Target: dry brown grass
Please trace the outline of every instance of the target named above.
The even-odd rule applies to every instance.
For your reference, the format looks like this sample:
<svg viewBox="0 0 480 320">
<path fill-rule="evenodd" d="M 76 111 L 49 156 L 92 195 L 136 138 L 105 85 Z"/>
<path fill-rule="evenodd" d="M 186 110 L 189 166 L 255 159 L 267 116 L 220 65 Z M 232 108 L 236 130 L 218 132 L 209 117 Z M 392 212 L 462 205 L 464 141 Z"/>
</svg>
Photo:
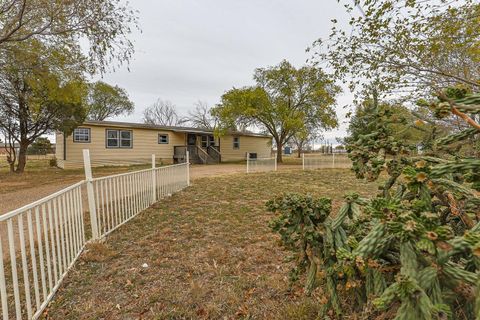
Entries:
<svg viewBox="0 0 480 320">
<path fill-rule="evenodd" d="M 332 197 L 337 206 L 344 191 L 355 190 L 365 195 L 374 192 L 376 186 L 360 182 L 346 169 L 303 172 L 299 171 L 246 175 L 242 174 L 199 179 L 189 188 L 153 206 L 109 236 L 105 243 L 90 248 L 68 276 L 46 313 L 46 317 L 53 319 L 310 319 L 316 312 L 317 304 L 297 290 L 289 290 L 287 277 L 290 266 L 283 262 L 286 254 L 278 245 L 278 239 L 269 229 L 268 224 L 273 215 L 265 210 L 265 201 L 278 194 L 291 191 L 310 193 L 314 195 Z"/>
<path fill-rule="evenodd" d="M 66 170 L 55 168 L 49 166 L 48 160 L 28 160 L 26 171 L 22 174 L 10 173 L 6 167 L 0 167 L 0 215 L 33 202 L 58 191 L 69 185 L 79 182 L 85 178 L 83 169 Z M 98 177 L 142 169 L 146 168 L 147 165 L 141 166 L 137 165 L 124 167 L 114 166 L 93 168 L 93 173 L 94 177 Z"/>
<path fill-rule="evenodd" d="M 10 173 L 8 167 L 4 166 L 0 167 L 0 194 L 26 189 L 32 189 L 50 184 L 74 183 L 84 179 L 84 173 L 83 169 L 77 169 L 65 170 L 58 168 L 49 166 L 49 160 L 29 160 L 24 173 L 20 174 L 14 173 Z M 94 176 L 102 176 L 142 169 L 147 167 L 147 165 L 143 166 L 128 166 L 124 167 L 116 166 L 110 166 L 95 168 L 93 170 Z"/>
</svg>

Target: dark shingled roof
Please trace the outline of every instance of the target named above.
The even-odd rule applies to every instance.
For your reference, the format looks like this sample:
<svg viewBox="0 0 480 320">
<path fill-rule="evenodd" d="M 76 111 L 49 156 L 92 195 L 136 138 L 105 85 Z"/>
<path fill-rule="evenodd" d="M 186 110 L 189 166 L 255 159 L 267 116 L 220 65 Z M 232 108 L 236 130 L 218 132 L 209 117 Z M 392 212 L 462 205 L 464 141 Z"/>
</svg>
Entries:
<svg viewBox="0 0 480 320">
<path fill-rule="evenodd" d="M 85 121 L 83 125 L 101 126 L 116 127 L 135 128 L 157 130 L 161 130 L 177 132 L 193 133 L 206 134 L 214 134 L 213 130 L 203 129 L 199 128 L 176 126 L 164 126 L 148 124 L 138 123 L 134 123 L 111 121 Z M 266 134 L 255 133 L 249 132 L 231 131 L 227 134 L 234 135 L 251 136 L 260 137 L 264 137 L 271 138 L 271 136 Z"/>
</svg>

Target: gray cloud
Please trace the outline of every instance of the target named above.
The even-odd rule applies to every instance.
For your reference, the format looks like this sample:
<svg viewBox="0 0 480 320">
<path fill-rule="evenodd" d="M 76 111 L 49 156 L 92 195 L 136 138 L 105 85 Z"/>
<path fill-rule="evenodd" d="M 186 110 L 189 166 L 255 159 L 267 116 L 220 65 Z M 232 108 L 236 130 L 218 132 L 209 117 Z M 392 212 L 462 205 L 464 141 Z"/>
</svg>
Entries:
<svg viewBox="0 0 480 320">
<path fill-rule="evenodd" d="M 218 102 L 222 93 L 232 87 L 239 87 L 252 84 L 252 73 L 255 68 L 278 64 L 284 58 L 298 66 L 302 65 L 312 55 L 304 51 L 312 42 L 321 37 L 327 37 L 330 31 L 330 20 L 334 18 L 344 22 L 348 19 L 341 5 L 335 0 L 244 0 L 240 1 L 226 0 L 164 0 L 160 1 L 144 0 L 131 1 L 132 6 L 139 11 L 142 33 L 138 32 L 132 35 L 136 48 L 136 54 L 128 72 L 125 67 L 104 75 L 104 80 L 110 83 L 119 85 L 127 89 L 136 106 L 136 114 L 116 120 L 140 121 L 143 110 L 158 98 L 168 99 L 178 106 L 179 112 L 184 113 L 198 100 L 203 100 L 213 105 Z M 344 94 L 339 100 L 338 110 L 341 119 L 345 113 L 341 106 L 351 101 L 351 94 Z M 339 130 L 325 135 L 330 138 L 344 134 L 344 126 Z"/>
</svg>

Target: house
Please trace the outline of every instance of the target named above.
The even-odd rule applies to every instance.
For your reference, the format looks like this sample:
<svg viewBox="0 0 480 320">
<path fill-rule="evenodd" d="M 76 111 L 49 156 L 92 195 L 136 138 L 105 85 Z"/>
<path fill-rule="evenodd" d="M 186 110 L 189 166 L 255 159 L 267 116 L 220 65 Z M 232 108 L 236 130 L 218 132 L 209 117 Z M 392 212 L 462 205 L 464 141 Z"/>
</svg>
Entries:
<svg viewBox="0 0 480 320">
<path fill-rule="evenodd" d="M 260 134 L 244 132 L 230 132 L 219 137 L 215 136 L 212 130 L 174 126 L 170 127 L 145 124 L 108 121 L 86 121 L 81 126 L 77 127 L 69 137 L 60 132 L 56 132 L 56 155 L 58 166 L 62 168 L 78 168 L 83 166 L 83 149 L 89 149 L 90 153 L 92 166 L 132 164 L 149 162 L 152 154 L 156 154 L 156 160 L 165 163 L 177 163 L 185 161 L 187 149 L 189 151 L 191 163 L 214 163 L 238 161 L 246 159 L 246 154 L 250 153 L 257 157 L 271 157 L 271 136 Z"/>
</svg>

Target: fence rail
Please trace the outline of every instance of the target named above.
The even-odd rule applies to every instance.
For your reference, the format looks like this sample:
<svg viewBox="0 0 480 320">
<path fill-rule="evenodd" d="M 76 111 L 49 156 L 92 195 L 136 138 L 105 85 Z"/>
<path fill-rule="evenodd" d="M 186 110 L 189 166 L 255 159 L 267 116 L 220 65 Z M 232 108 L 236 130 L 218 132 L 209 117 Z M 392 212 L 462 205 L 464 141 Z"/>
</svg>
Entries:
<svg viewBox="0 0 480 320">
<path fill-rule="evenodd" d="M 258 172 L 277 171 L 277 162 L 276 157 L 266 158 L 252 158 L 250 153 L 247 153 L 247 161 L 246 172 L 249 173 Z"/>
<path fill-rule="evenodd" d="M 3 229 L 0 233 L 0 290 L 2 313 L 3 319 L 10 319 L 10 311 L 14 314 L 13 318 L 20 319 L 26 316 L 30 318 L 37 318 L 53 296 L 67 272 L 74 263 L 85 246 L 85 236 L 83 220 L 82 195 L 82 186 L 86 182 L 82 181 L 63 190 L 31 204 L 1 216 L 0 219 Z M 8 253 L 4 252 L 4 248 L 8 248 Z M 4 231 L 6 227 L 6 238 Z"/>
<path fill-rule="evenodd" d="M 174 165 L 137 171 L 135 172 L 93 179 L 93 184 L 95 199 L 97 222 L 97 226 L 100 237 L 104 237 L 128 221 L 137 214 L 147 208 L 152 204 L 157 201 L 171 195 L 180 190 L 188 186 L 187 169 L 188 165 L 185 163 Z"/>
<path fill-rule="evenodd" d="M 133 172 L 98 178 L 92 178 L 90 163 L 89 151 L 84 149 L 84 159 L 86 179 L 67 188 L 28 205 L 0 216 L 0 299 L 2 320 L 13 319 L 37 319 L 51 300 L 63 279 L 84 249 L 87 242 L 104 237 L 131 219 L 157 201 L 173 194 L 189 185 L 189 163 L 188 152 L 186 163 L 162 167 L 155 167 L 155 156 L 152 156 L 152 168 Z M 88 209 L 89 215 L 85 216 L 83 197 L 85 187 L 87 191 Z M 86 230 L 90 221 L 91 234 Z"/>
<path fill-rule="evenodd" d="M 302 154 L 302 166 L 303 170 L 319 169 L 334 168 L 350 168 L 352 164 L 351 160 L 349 159 L 347 154 L 343 153 L 332 153 L 328 154 Z"/>
</svg>

